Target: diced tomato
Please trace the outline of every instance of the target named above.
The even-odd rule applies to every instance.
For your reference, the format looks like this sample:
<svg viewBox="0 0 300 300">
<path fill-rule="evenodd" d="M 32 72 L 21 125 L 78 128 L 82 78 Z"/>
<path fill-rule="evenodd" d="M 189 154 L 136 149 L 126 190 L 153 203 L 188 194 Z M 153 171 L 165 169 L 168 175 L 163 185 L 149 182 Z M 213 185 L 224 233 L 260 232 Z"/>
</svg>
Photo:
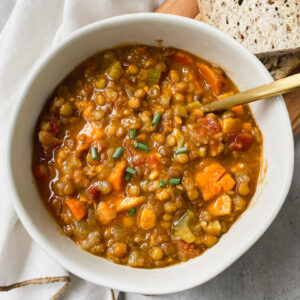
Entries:
<svg viewBox="0 0 300 300">
<path fill-rule="evenodd" d="M 160 170 L 162 166 L 160 161 L 161 157 L 162 156 L 158 153 L 152 153 L 148 154 L 146 161 L 148 165 L 149 164 L 152 169 Z"/>
<path fill-rule="evenodd" d="M 60 129 L 60 126 L 58 121 L 56 117 L 52 116 L 49 121 L 49 126 L 50 124 L 51 131 L 55 133 L 55 135 L 57 135 Z"/>
<path fill-rule="evenodd" d="M 177 51 L 173 54 L 172 59 L 176 62 L 180 63 L 180 64 L 188 66 L 192 66 L 194 62 L 192 57 L 187 53 L 183 51 L 179 50 L 180 51 Z"/>
<path fill-rule="evenodd" d="M 208 135 L 212 135 L 217 133 L 221 131 L 221 126 L 217 119 L 205 117 L 201 118 L 199 118 L 198 117 L 197 122 L 200 126 L 199 130 L 203 132 L 203 128 Z"/>
<path fill-rule="evenodd" d="M 146 160 L 145 156 L 139 153 L 135 150 L 133 146 L 132 141 L 126 140 L 124 144 L 126 149 L 129 153 L 130 156 L 128 160 L 129 164 L 131 164 L 135 166 L 139 166 L 145 164 Z"/>
<path fill-rule="evenodd" d="M 123 76 L 120 78 L 120 82 L 123 83 L 123 84 L 128 86 L 129 84 L 130 86 L 130 81 L 127 77 Z"/>
<path fill-rule="evenodd" d="M 191 243 L 187 243 L 182 240 L 179 240 L 175 242 L 178 250 L 178 254 L 180 258 L 180 259 L 184 260 L 184 261 L 197 256 L 201 253 L 201 249 L 195 246 L 195 244 Z"/>
<path fill-rule="evenodd" d="M 96 200 L 100 194 L 100 192 L 98 188 L 94 185 L 91 185 L 88 189 L 88 191 L 87 189 L 88 194 L 92 200 Z"/>
<path fill-rule="evenodd" d="M 84 88 L 84 91 L 87 97 L 89 97 L 89 96 L 91 92 L 91 87 L 89 85 L 85 84 L 83 90 Z"/>
<path fill-rule="evenodd" d="M 254 138 L 252 134 L 247 132 L 242 132 L 237 134 L 233 142 L 230 143 L 229 148 L 232 150 L 248 150 L 251 146 L 253 144 Z"/>
<path fill-rule="evenodd" d="M 242 148 L 243 146 L 241 141 L 235 140 L 229 144 L 229 149 L 232 150 L 242 150 Z"/>
<path fill-rule="evenodd" d="M 224 142 L 228 142 L 230 143 L 235 139 L 236 135 L 235 133 L 225 133 L 224 135 L 223 133 L 223 138 Z"/>
<path fill-rule="evenodd" d="M 136 155 L 131 156 L 130 161 L 134 166 L 139 166 L 145 164 L 146 159 L 145 158 L 143 155 L 139 154 L 134 154 Z"/>
</svg>

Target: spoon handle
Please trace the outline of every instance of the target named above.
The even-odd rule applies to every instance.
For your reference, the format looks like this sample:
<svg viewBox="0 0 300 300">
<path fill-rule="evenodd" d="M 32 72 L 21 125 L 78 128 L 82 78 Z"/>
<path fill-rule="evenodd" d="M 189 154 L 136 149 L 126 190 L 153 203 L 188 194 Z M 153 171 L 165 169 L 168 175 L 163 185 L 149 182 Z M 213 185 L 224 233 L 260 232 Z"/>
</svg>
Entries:
<svg viewBox="0 0 300 300">
<path fill-rule="evenodd" d="M 200 12 L 197 6 L 197 0 L 166 0 L 157 10 L 156 12 L 173 14 L 193 18 Z M 284 98 L 290 117 L 294 135 L 295 137 L 300 131 L 300 89 L 298 89 L 285 95 Z M 300 73 L 300 67 L 297 68 L 294 73 Z"/>
<path fill-rule="evenodd" d="M 224 110 L 224 109 L 239 105 L 244 104 L 255 101 L 285 93 L 289 92 L 295 89 L 300 87 L 300 74 L 296 74 L 270 83 L 251 89 L 238 93 L 232 96 L 227 97 L 222 100 L 216 101 L 203 106 L 203 110 L 206 112 L 210 112 L 218 110 Z"/>
</svg>

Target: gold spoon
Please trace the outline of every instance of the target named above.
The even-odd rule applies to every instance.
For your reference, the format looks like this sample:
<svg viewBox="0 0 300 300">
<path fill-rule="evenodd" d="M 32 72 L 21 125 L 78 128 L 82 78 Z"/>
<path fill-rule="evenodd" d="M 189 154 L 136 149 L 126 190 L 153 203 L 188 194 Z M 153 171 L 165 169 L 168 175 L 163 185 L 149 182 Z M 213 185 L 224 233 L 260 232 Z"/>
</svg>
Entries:
<svg viewBox="0 0 300 300">
<path fill-rule="evenodd" d="M 255 101 L 285 93 L 289 92 L 295 89 L 300 87 L 300 73 L 269 83 L 255 88 L 254 88 L 229 96 L 221 100 L 221 99 L 218 100 L 205 105 L 202 108 L 204 112 L 211 112 L 219 110 L 223 110 L 231 107 L 244 104 Z"/>
</svg>

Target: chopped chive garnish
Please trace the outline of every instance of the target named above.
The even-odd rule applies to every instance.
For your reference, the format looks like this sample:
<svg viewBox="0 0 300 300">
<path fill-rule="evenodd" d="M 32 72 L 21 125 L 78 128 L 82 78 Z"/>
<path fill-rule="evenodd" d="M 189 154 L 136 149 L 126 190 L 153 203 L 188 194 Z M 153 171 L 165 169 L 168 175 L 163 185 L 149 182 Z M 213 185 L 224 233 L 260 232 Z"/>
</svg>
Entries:
<svg viewBox="0 0 300 300">
<path fill-rule="evenodd" d="M 187 148 L 183 147 L 184 148 L 178 148 L 175 152 L 176 154 L 180 154 L 188 152 Z"/>
<path fill-rule="evenodd" d="M 160 120 L 160 116 L 161 117 L 159 113 L 156 113 L 153 119 L 152 124 L 153 128 L 154 126 L 155 128 Z"/>
<path fill-rule="evenodd" d="M 139 149 L 147 152 L 149 151 L 149 147 L 146 145 L 139 142 L 135 142 L 134 145 L 134 147 L 135 149 Z"/>
<path fill-rule="evenodd" d="M 130 131 L 129 135 L 130 139 L 134 139 L 136 135 L 136 129 L 135 128 L 131 128 Z"/>
<path fill-rule="evenodd" d="M 136 213 L 136 209 L 134 208 L 132 208 L 128 210 L 128 215 L 134 215 Z"/>
<path fill-rule="evenodd" d="M 91 147 L 91 152 L 93 161 L 94 160 L 98 160 L 98 155 L 97 148 L 95 147 Z"/>
<path fill-rule="evenodd" d="M 111 156 L 116 159 L 117 159 L 118 157 L 119 159 L 122 154 L 124 150 L 124 148 L 122 147 L 118 147 L 115 151 L 113 155 Z"/>
<path fill-rule="evenodd" d="M 167 185 L 167 181 L 163 179 L 164 180 L 161 180 L 159 185 L 160 185 L 161 188 L 163 188 Z"/>
<path fill-rule="evenodd" d="M 127 166 L 125 170 L 126 172 L 132 175 L 134 175 L 138 172 L 136 170 L 128 166 Z"/>
<path fill-rule="evenodd" d="M 176 185 L 180 183 L 181 181 L 181 179 L 179 178 L 170 178 L 169 183 L 173 185 Z"/>
<path fill-rule="evenodd" d="M 125 176 L 125 180 L 128 181 L 131 179 L 131 175 L 128 173 L 126 173 Z"/>
</svg>

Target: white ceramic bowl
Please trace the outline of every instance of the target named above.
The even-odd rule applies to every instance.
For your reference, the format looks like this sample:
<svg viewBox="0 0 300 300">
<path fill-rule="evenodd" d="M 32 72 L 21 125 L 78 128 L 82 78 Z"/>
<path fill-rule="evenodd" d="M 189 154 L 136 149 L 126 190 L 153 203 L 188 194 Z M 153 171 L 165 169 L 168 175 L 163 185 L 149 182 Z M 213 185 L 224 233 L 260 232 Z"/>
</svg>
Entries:
<svg viewBox="0 0 300 300">
<path fill-rule="evenodd" d="M 264 141 L 263 154 L 263 164 L 258 187 L 250 206 L 246 211 L 216 245 L 202 255 L 187 262 L 160 269 L 136 269 L 116 264 L 83 251 L 68 238 L 58 233 L 57 226 L 40 199 L 33 181 L 31 166 L 33 130 L 40 112 L 46 100 L 60 81 L 79 63 L 96 52 L 125 43 L 138 43 L 150 45 L 158 45 L 154 40 L 163 39 L 163 45 L 184 49 L 222 67 L 238 86 L 242 90 L 272 81 L 271 77 L 259 60 L 233 39 L 208 25 L 186 18 L 160 14 L 132 14 L 109 19 L 92 24 L 76 32 L 48 54 L 38 66 L 28 82 L 17 107 L 12 121 L 6 161 L 7 182 L 17 214 L 33 239 L 51 256 L 68 270 L 81 277 L 97 284 L 120 290 L 148 294 L 162 294 L 176 292 L 196 286 L 214 277 L 240 257 L 265 231 L 276 216 L 284 201 L 290 186 L 293 170 L 293 140 L 289 118 L 282 96 L 270 100 L 256 103 L 251 105 L 256 120 L 263 134 Z"/>
</svg>

